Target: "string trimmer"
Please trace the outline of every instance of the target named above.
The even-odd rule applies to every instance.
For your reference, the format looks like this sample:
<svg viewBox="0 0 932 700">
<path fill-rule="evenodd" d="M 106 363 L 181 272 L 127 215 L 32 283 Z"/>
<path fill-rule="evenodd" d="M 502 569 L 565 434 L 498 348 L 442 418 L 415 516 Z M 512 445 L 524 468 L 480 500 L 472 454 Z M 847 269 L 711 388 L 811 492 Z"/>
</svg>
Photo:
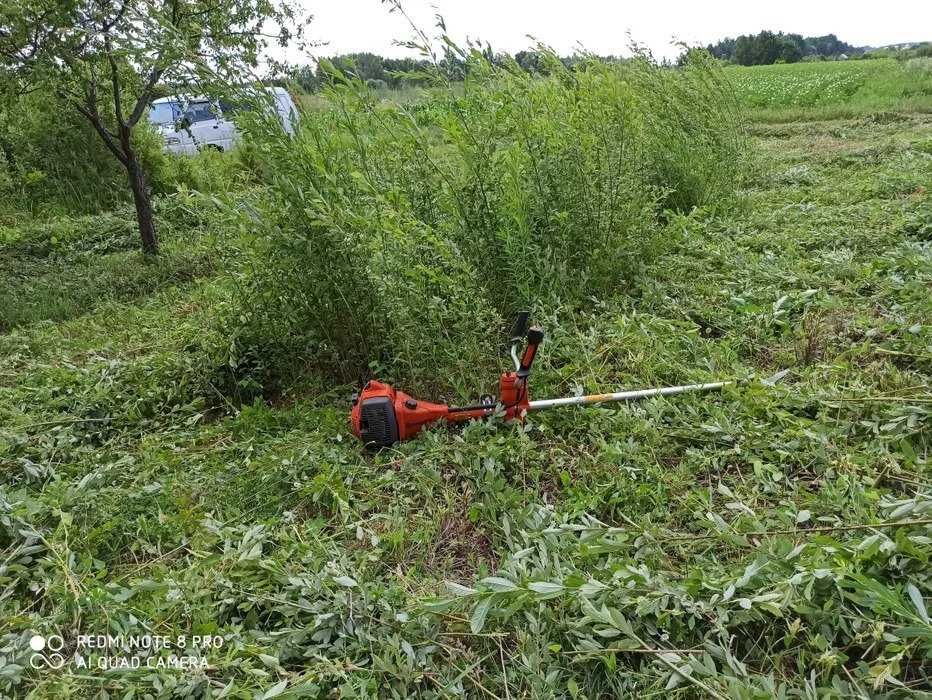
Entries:
<svg viewBox="0 0 932 700">
<path fill-rule="evenodd" d="M 544 337 L 543 329 L 536 326 L 527 329 L 528 313 L 522 312 L 517 319 L 511 341 L 511 355 L 515 369 L 501 374 L 499 382 L 499 395 L 497 400 L 490 396 L 483 396 L 478 404 L 458 407 L 416 399 L 388 384 L 374 380 L 368 381 L 360 394 L 353 396 L 350 417 L 353 432 L 369 447 L 375 448 L 389 446 L 399 441 L 413 438 L 425 426 L 442 420 L 454 423 L 501 414 L 506 421 L 522 420 L 528 412 L 563 406 L 596 404 L 631 401 L 657 396 L 714 391 L 730 385 L 738 384 L 738 380 L 732 380 L 538 400 L 530 400 L 528 381 L 537 350 Z M 776 383 L 786 374 L 785 370 L 764 381 L 769 384 Z M 525 338 L 527 344 L 519 357 L 518 347 Z"/>
</svg>

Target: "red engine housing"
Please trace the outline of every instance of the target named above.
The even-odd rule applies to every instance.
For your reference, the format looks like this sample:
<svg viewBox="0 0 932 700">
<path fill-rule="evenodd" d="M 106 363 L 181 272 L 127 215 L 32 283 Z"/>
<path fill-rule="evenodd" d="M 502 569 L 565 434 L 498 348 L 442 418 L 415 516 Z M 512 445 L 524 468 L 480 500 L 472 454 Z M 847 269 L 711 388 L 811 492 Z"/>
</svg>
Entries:
<svg viewBox="0 0 932 700">
<path fill-rule="evenodd" d="M 512 353 L 515 359 L 516 371 L 502 373 L 499 382 L 499 398 L 497 404 L 486 403 L 464 407 L 451 407 L 444 404 L 418 400 L 388 384 L 374 380 L 367 382 L 359 396 L 353 398 L 350 420 L 353 432 L 368 446 L 375 447 L 389 446 L 398 441 L 412 438 L 426 425 L 442 419 L 453 423 L 492 415 L 502 409 L 506 420 L 522 420 L 529 407 L 528 379 L 537 350 L 544 337 L 543 330 L 535 326 L 527 330 L 527 345 L 519 361 L 513 346 Z M 527 312 L 518 324 L 526 326 Z M 521 340 L 516 330 L 514 341 Z"/>
<path fill-rule="evenodd" d="M 408 394 L 385 383 L 374 380 L 367 382 L 359 396 L 354 399 L 350 415 L 350 421 L 353 432 L 368 445 L 376 447 L 391 445 L 395 442 L 412 438 L 426 425 L 442 419 L 452 422 L 459 422 L 491 415 L 501 406 L 504 411 L 506 420 L 522 420 L 529 404 L 529 395 L 526 381 L 520 379 L 514 371 L 501 374 L 499 385 L 499 405 L 452 408 L 445 404 L 435 403 L 416 399 Z"/>
</svg>

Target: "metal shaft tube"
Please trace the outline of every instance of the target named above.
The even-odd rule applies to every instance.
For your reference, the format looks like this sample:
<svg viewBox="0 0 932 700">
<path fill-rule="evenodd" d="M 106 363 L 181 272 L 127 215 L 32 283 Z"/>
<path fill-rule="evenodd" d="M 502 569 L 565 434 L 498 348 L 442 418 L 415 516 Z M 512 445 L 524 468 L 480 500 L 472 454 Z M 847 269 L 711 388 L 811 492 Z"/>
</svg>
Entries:
<svg viewBox="0 0 932 700">
<path fill-rule="evenodd" d="M 684 393 L 714 391 L 736 383 L 734 380 L 709 383 L 684 385 L 609 393 L 529 401 L 528 411 L 541 410 L 555 407 L 573 405 L 588 405 L 611 402 L 632 401 L 657 396 L 666 396 Z"/>
</svg>

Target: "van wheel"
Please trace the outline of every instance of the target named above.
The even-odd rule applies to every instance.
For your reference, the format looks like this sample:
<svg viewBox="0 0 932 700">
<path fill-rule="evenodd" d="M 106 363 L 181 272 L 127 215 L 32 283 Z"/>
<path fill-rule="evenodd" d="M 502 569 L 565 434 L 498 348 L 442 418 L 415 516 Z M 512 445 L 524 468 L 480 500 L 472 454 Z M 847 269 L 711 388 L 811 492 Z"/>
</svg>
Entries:
<svg viewBox="0 0 932 700">
<path fill-rule="evenodd" d="M 201 148 L 203 148 L 203 150 L 213 150 L 219 152 L 223 152 L 224 149 L 220 146 L 216 144 L 207 144 Z"/>
</svg>

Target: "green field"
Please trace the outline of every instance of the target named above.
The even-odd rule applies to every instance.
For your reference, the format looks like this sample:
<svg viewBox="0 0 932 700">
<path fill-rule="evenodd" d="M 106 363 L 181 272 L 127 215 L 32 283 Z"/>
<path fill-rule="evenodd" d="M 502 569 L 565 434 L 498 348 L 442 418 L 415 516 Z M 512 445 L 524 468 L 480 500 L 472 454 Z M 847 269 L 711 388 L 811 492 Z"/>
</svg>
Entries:
<svg viewBox="0 0 932 700">
<path fill-rule="evenodd" d="M 725 69 L 739 98 L 751 111 L 756 120 L 783 121 L 789 119 L 805 119 L 850 117 L 884 110 L 932 112 L 932 58 L 916 58 L 905 62 L 891 59 L 831 61 L 748 67 L 735 66 Z"/>
<path fill-rule="evenodd" d="M 0 226 L 0 695 L 23 697 L 228 697 L 781 698 L 920 697 L 932 691 L 932 470 L 929 465 L 932 403 L 932 125 L 928 62 L 855 61 L 755 68 L 696 69 L 688 78 L 655 69 L 600 68 L 539 81 L 498 77 L 400 108 L 375 100 L 358 84 L 327 94 L 294 143 L 270 139 L 236 153 L 203 156 L 212 179 L 158 198 L 162 252 L 154 262 L 138 254 L 131 206 L 87 214 L 7 212 Z M 534 415 L 524 426 L 483 422 L 432 431 L 378 454 L 363 451 L 348 429 L 349 394 L 369 371 L 423 396 L 461 401 L 489 391 L 508 359 L 500 349 L 509 312 L 527 304 L 547 331 L 532 386 L 536 397 L 737 377 L 753 380 L 723 393 Z M 196 649 L 204 669 L 100 668 L 107 651 L 77 649 L 78 634 L 186 636 L 218 636 L 223 644 Z M 68 657 L 79 651 L 90 668 L 31 669 L 28 642 L 34 633 L 62 635 Z M 755 381 L 782 368 L 791 372 L 777 388 Z M 727 82 L 751 111 L 735 113 Z"/>
</svg>

